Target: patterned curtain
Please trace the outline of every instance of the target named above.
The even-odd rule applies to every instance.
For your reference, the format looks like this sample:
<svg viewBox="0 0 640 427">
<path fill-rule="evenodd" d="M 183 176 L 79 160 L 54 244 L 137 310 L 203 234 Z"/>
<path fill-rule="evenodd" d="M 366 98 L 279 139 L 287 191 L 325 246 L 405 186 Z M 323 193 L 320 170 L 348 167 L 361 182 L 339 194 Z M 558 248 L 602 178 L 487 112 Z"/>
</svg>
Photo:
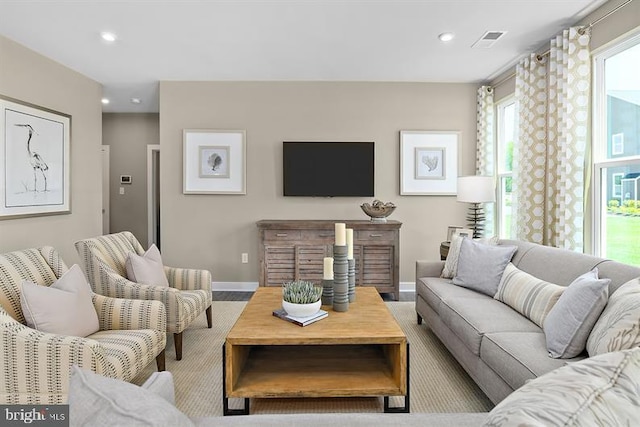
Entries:
<svg viewBox="0 0 640 427">
<path fill-rule="evenodd" d="M 519 108 L 519 146 L 515 153 L 517 168 L 514 164 L 514 180 L 516 199 L 516 235 L 518 239 L 579 251 L 583 250 L 584 234 L 585 153 L 588 147 L 589 128 L 590 70 L 589 34 L 577 28 L 570 28 L 552 40 L 548 60 L 532 55 L 519 63 L 516 68 L 516 97 Z"/>
<path fill-rule="evenodd" d="M 493 89 L 489 86 L 481 86 L 477 92 L 477 134 L 476 157 L 476 175 L 496 176 L 495 163 L 494 114 L 494 98 Z M 484 205 L 486 215 L 485 226 L 485 236 L 491 236 L 496 234 L 495 225 L 495 206 L 492 202 Z"/>
</svg>

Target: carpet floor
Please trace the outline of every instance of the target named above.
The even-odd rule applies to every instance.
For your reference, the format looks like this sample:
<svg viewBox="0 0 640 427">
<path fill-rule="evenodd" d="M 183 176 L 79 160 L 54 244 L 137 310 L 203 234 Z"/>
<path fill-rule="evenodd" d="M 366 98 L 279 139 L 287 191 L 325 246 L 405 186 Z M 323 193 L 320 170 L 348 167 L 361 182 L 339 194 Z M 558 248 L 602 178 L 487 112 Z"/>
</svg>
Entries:
<svg viewBox="0 0 640 427">
<path fill-rule="evenodd" d="M 414 302 L 386 302 L 388 306 L 410 341 L 410 371 L 411 412 L 424 413 L 488 412 L 494 406 L 450 354 L 433 333 L 424 325 L 417 325 Z M 222 345 L 226 335 L 245 306 L 246 302 L 214 301 L 212 309 L 214 328 L 207 329 L 204 314 L 193 323 L 183 334 L 183 359 L 176 362 L 172 336 L 167 338 L 166 359 L 166 369 L 173 373 L 175 384 L 176 406 L 190 417 L 222 416 Z M 383 408 L 382 398 L 333 398 L 329 399 L 251 399 L 251 413 L 377 412 L 381 412 Z M 153 362 L 132 381 L 137 384 L 141 384 L 156 370 Z M 230 408 L 241 408 L 243 403 L 241 399 L 230 399 Z M 391 404 L 401 405 L 403 399 L 394 402 L 392 397 Z"/>
</svg>

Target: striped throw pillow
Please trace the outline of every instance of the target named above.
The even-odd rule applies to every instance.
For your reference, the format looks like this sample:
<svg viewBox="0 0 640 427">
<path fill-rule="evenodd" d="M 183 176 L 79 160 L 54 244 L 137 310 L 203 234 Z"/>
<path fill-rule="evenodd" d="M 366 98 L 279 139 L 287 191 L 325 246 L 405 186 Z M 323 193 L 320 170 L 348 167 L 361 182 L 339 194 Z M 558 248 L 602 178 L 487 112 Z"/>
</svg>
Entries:
<svg viewBox="0 0 640 427">
<path fill-rule="evenodd" d="M 511 263 L 509 263 L 505 270 L 496 294 L 494 298 L 506 304 L 538 325 L 542 328 L 545 319 L 549 312 L 558 300 L 566 287 L 546 282 L 520 270 Z"/>
</svg>

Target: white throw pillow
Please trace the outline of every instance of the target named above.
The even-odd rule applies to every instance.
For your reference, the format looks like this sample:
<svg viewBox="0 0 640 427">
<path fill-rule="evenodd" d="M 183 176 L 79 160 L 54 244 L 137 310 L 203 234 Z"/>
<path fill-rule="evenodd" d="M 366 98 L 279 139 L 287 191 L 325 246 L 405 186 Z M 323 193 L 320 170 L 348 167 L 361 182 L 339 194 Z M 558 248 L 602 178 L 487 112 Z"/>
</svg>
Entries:
<svg viewBox="0 0 640 427">
<path fill-rule="evenodd" d="M 99 320 L 92 301 L 92 293 L 89 285 L 80 267 L 76 263 L 53 284 L 49 286 L 38 285 L 27 280 L 23 281 L 20 299 L 24 316 L 28 326 L 39 331 L 62 335 L 85 337 L 99 331 Z"/>
<path fill-rule="evenodd" d="M 637 425 L 640 415 L 638 380 L 640 376 L 640 348 L 605 354 L 568 364 L 528 382 L 501 401 L 489 414 L 488 418 L 483 425 L 492 427 L 509 426 L 545 427 L 550 426 L 628 426 Z"/>
<path fill-rule="evenodd" d="M 506 304 L 541 327 L 544 325 L 545 319 L 566 288 L 562 286 L 544 281 L 521 270 L 509 263 L 505 269 L 496 293 L 494 298 Z"/>
<path fill-rule="evenodd" d="M 591 357 L 603 353 L 633 348 L 640 346 L 640 278 L 636 278 L 624 284 L 612 293 L 607 304 L 592 330 L 587 341 L 587 351 Z"/>
<path fill-rule="evenodd" d="M 146 252 L 141 256 L 132 252 L 128 254 L 125 264 L 128 279 L 134 282 L 150 285 L 168 287 L 169 285 L 165 272 L 160 252 L 156 245 L 152 244 Z"/>
</svg>

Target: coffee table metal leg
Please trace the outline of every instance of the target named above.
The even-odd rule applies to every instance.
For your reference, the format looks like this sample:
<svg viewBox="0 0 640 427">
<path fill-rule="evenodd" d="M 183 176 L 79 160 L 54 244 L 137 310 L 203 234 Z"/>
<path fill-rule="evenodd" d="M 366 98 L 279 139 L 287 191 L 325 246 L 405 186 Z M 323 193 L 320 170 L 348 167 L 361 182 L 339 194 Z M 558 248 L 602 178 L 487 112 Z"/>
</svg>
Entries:
<svg viewBox="0 0 640 427">
<path fill-rule="evenodd" d="M 229 400 L 226 394 L 226 348 L 223 342 L 222 349 L 222 360 L 223 364 L 222 377 L 222 389 L 223 403 L 223 416 L 244 415 L 249 415 L 250 411 L 250 398 L 244 398 L 244 409 L 229 409 Z"/>
<path fill-rule="evenodd" d="M 384 413 L 410 413 L 410 351 L 409 344 L 407 341 L 406 350 L 407 359 L 406 368 L 406 382 L 407 380 L 406 394 L 404 397 L 404 406 L 394 407 L 389 407 L 389 397 L 387 396 L 384 397 Z"/>
</svg>

